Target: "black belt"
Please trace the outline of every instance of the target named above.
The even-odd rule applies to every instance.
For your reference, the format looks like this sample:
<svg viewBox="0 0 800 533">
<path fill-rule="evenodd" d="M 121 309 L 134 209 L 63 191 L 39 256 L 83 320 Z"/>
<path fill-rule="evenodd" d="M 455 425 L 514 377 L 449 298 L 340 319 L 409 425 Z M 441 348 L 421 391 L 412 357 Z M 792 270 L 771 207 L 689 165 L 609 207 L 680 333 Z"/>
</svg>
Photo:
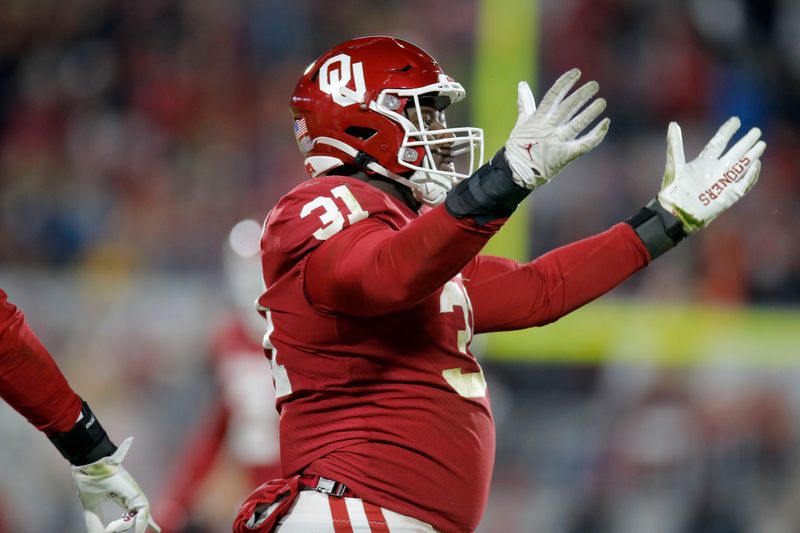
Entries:
<svg viewBox="0 0 800 533">
<path fill-rule="evenodd" d="M 357 496 L 344 484 L 334 480 L 320 476 L 304 475 L 300 477 L 300 482 L 304 489 L 309 489 L 339 498 L 344 497 L 349 497 L 353 498 Z"/>
</svg>

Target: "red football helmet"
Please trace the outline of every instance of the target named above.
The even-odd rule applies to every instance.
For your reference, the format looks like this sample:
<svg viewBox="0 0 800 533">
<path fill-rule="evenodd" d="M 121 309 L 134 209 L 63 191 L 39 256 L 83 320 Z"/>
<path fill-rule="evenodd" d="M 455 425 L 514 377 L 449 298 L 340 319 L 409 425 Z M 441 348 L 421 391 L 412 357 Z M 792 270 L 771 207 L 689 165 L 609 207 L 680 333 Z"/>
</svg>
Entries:
<svg viewBox="0 0 800 533">
<path fill-rule="evenodd" d="M 306 168 L 311 176 L 315 177 L 343 164 L 351 164 L 395 180 L 411 188 L 416 199 L 428 205 L 439 205 L 456 182 L 468 176 L 483 162 L 483 133 L 481 129 L 468 127 L 439 129 L 427 131 L 422 119 L 419 99 L 432 96 L 441 108 L 465 98 L 465 89 L 444 73 L 436 61 L 427 52 L 412 44 L 392 37 L 376 36 L 350 40 L 328 51 L 310 65 L 299 81 L 291 99 L 295 134 L 300 148 L 306 157 Z M 469 169 L 463 173 L 436 167 L 430 147 L 444 144 L 450 145 L 450 155 L 469 154 Z M 404 109 L 415 105 L 417 121 L 413 123 L 404 113 Z"/>
</svg>

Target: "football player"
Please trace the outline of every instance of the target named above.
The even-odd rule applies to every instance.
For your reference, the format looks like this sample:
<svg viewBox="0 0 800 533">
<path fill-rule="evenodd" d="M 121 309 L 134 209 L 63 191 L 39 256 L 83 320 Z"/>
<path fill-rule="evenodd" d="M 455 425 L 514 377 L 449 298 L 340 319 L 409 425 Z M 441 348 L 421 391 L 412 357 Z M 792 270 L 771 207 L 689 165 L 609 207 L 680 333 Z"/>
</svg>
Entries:
<svg viewBox="0 0 800 533">
<path fill-rule="evenodd" d="M 21 311 L 8 301 L 7 293 L 0 289 L 0 396 L 37 428 L 45 433 L 61 454 L 73 465 L 72 473 L 84 511 L 85 522 L 88 533 L 132 531 L 136 533 L 144 533 L 149 527 L 156 531 L 161 531 L 150 515 L 149 502 L 135 480 L 121 464 L 131 445 L 133 438 L 127 438 L 118 448 L 114 445 L 89 407 L 72 389 L 48 352 L 27 324 Z M 104 526 L 101 507 L 105 501 L 112 501 L 126 510 L 121 517 Z"/>
<path fill-rule="evenodd" d="M 581 75 L 576 68 L 559 77 L 537 106 L 526 82 L 518 85 L 518 118 L 503 148 L 481 167 L 482 133 L 478 128 L 449 127 L 444 116 L 448 106 L 464 99 L 465 92 L 428 53 L 408 42 L 389 37 L 367 37 L 349 41 L 322 55 L 305 70 L 291 99 L 295 133 L 311 178 L 284 196 L 267 216 L 261 243 L 265 291 L 258 303 L 266 318 L 280 422 L 281 462 L 285 478 L 259 487 L 240 509 L 233 531 L 319 531 L 464 532 L 476 529 L 487 502 L 495 451 L 495 433 L 483 371 L 469 350 L 474 333 L 520 329 L 549 323 L 600 296 L 704 226 L 742 196 L 756 182 L 765 145 L 754 128 L 726 152 L 726 146 L 740 124 L 735 117 L 726 122 L 696 160 L 686 163 L 678 124 L 669 124 L 666 171 L 657 197 L 628 219 L 601 233 L 557 249 L 527 264 L 478 254 L 529 193 L 550 181 L 570 162 L 600 144 L 610 124 L 606 117 L 585 133 L 606 107 L 594 81 L 572 90 Z M 455 168 L 463 158 L 467 169 Z"/>
<path fill-rule="evenodd" d="M 226 284 L 232 301 L 231 312 L 212 336 L 210 344 L 211 364 L 217 386 L 211 407 L 200 418 L 200 422 L 177 457 L 156 511 L 163 533 L 177 533 L 195 525 L 199 521 L 212 521 L 216 517 L 199 516 L 201 508 L 204 515 L 211 514 L 206 506 L 198 505 L 199 501 L 215 501 L 224 512 L 220 519 L 221 523 L 230 524 L 230 505 L 238 505 L 253 486 L 280 476 L 278 460 L 278 424 L 274 393 L 262 343 L 264 332 L 264 319 L 254 312 L 255 300 L 263 290 L 261 275 L 259 242 L 262 225 L 251 218 L 239 222 L 233 227 L 223 248 L 223 262 Z M 230 481 L 222 485 L 208 482 L 217 468 L 222 468 L 236 480 L 243 478 L 241 485 Z M 228 461 L 219 460 L 227 455 Z"/>
</svg>

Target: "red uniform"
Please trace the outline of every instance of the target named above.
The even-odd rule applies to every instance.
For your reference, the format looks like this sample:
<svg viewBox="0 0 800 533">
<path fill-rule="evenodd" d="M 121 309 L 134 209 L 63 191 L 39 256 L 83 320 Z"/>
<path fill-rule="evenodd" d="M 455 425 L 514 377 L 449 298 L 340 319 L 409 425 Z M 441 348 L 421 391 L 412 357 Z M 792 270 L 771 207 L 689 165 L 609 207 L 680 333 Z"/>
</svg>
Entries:
<svg viewBox="0 0 800 533">
<path fill-rule="evenodd" d="M 480 226 L 471 219 L 455 219 L 442 205 L 421 216 L 376 187 L 352 178 L 331 176 L 307 181 L 285 196 L 269 214 L 262 242 L 262 263 L 267 290 L 258 301 L 268 312 L 277 403 L 281 416 L 281 460 L 284 476 L 305 473 L 341 481 L 363 500 L 428 523 L 445 532 L 473 531 L 477 526 L 487 501 L 495 450 L 494 427 L 482 371 L 468 348 L 473 333 L 526 327 L 550 322 L 607 291 L 649 262 L 647 251 L 629 225 L 619 224 L 606 232 L 555 251 L 525 265 L 501 258 L 476 256 L 504 220 Z"/>
<path fill-rule="evenodd" d="M 21 311 L 8 301 L 7 293 L 0 289 L 0 396 L 16 410 L 25 417 L 38 429 L 48 434 L 69 431 L 74 425 L 81 411 L 81 399 L 71 388 L 49 353 L 28 326 Z"/>
<path fill-rule="evenodd" d="M 269 364 L 265 358 L 261 340 L 263 336 L 263 324 L 256 343 L 244 320 L 236 319 L 226 325 L 215 338 L 213 347 L 215 372 L 220 392 L 218 400 L 226 414 L 226 430 L 224 434 L 227 447 L 234 458 L 247 469 L 255 486 L 280 475 L 279 463 L 277 415 L 274 408 L 274 392 L 269 377 L 263 374 Z"/>
<path fill-rule="evenodd" d="M 178 531 L 184 526 L 194 500 L 214 466 L 224 444 L 230 454 L 248 473 L 251 485 L 255 486 L 280 476 L 278 459 L 277 416 L 274 406 L 274 395 L 269 376 L 264 371 L 269 367 L 261 343 L 254 340 L 254 334 L 243 319 L 233 318 L 215 335 L 212 344 L 212 361 L 218 388 L 213 405 L 202 418 L 202 422 L 187 441 L 186 445 L 176 460 L 173 472 L 159 501 L 160 509 L 155 513 L 164 532 Z"/>
</svg>

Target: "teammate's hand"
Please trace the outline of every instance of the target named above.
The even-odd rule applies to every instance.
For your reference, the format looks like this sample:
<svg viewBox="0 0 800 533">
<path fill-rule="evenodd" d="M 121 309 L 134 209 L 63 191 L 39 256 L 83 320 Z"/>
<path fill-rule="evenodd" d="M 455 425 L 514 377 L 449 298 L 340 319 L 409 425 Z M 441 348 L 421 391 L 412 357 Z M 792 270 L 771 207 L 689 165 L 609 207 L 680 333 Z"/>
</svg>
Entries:
<svg viewBox="0 0 800 533">
<path fill-rule="evenodd" d="M 133 533 L 146 533 L 148 526 L 158 533 L 160 528 L 150 515 L 150 505 L 146 497 L 134 479 L 121 464 L 131 445 L 133 438 L 129 436 L 113 454 L 87 465 L 73 467 L 73 475 L 84 510 L 85 523 L 88 533 L 107 533 L 129 531 Z M 125 509 L 123 516 L 105 526 L 103 522 L 101 504 L 109 499 Z"/>
<path fill-rule="evenodd" d="M 681 130 L 677 123 L 670 123 L 667 136 L 667 162 L 658 201 L 667 210 L 680 219 L 686 232 L 692 233 L 706 226 L 715 218 L 750 190 L 757 180 L 761 166 L 759 159 L 766 147 L 765 142 L 760 140 L 761 132 L 758 128 L 753 128 L 723 155 L 727 144 L 740 126 L 740 120 L 735 116 L 725 122 L 695 160 L 688 163 L 685 160 Z"/>
<path fill-rule="evenodd" d="M 602 141 L 609 127 L 609 119 L 605 118 L 587 134 L 577 137 L 604 110 L 606 103 L 603 98 L 598 98 L 582 111 L 577 112 L 598 93 L 599 85 L 592 80 L 567 97 L 568 93 L 580 77 L 580 70 L 575 68 L 562 75 L 545 95 L 537 109 L 530 89 L 526 81 L 518 84 L 518 119 L 505 146 L 505 153 L 515 181 L 521 187 L 533 189 L 546 183 L 571 161 L 594 148 Z"/>
</svg>

